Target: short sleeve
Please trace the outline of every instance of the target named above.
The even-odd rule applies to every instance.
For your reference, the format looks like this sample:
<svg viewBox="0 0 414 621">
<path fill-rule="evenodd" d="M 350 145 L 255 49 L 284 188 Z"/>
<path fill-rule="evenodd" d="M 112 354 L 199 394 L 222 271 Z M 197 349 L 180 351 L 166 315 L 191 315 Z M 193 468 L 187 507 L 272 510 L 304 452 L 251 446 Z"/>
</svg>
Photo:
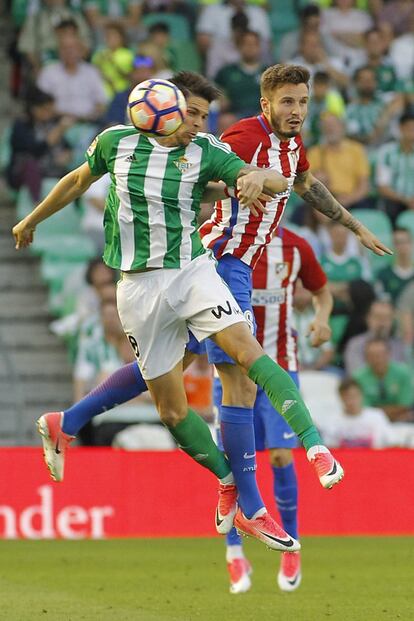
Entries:
<svg viewBox="0 0 414 621">
<path fill-rule="evenodd" d="M 99 134 L 92 142 L 88 148 L 85 154 L 86 159 L 89 165 L 91 171 L 94 176 L 100 176 L 108 172 L 107 162 L 104 153 L 103 143 L 104 137 L 103 139 L 104 134 Z"/>
<path fill-rule="evenodd" d="M 209 162 L 211 169 L 211 173 L 210 178 L 216 180 L 222 180 L 229 186 L 235 186 L 237 178 L 241 169 L 245 167 L 245 162 L 233 152 L 228 145 L 222 142 L 208 133 L 207 138 L 209 142 Z"/>
<path fill-rule="evenodd" d="M 230 146 L 231 150 L 247 163 L 251 163 L 261 144 L 266 148 L 270 148 L 270 141 L 269 136 L 260 130 L 260 126 L 253 125 L 248 119 L 237 123 L 232 126 L 223 133 L 220 139 Z"/>
<path fill-rule="evenodd" d="M 308 242 L 301 238 L 298 248 L 301 256 L 301 267 L 298 275 L 301 279 L 305 288 L 312 292 L 318 291 L 320 289 L 327 283 L 327 277 L 316 257 L 312 248 Z"/>
</svg>

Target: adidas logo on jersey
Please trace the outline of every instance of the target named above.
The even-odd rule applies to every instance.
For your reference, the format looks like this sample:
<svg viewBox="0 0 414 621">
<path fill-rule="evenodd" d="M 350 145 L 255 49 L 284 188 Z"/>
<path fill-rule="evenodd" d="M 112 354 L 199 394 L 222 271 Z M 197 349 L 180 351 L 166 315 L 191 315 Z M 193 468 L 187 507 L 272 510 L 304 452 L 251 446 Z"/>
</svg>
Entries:
<svg viewBox="0 0 414 621">
<path fill-rule="evenodd" d="M 285 400 L 282 406 L 281 414 L 284 415 L 293 405 L 297 404 L 297 401 L 295 400 Z"/>
<path fill-rule="evenodd" d="M 134 153 L 130 155 L 125 158 L 125 161 L 129 162 L 133 162 L 137 161 L 135 154 L 136 153 Z"/>
</svg>

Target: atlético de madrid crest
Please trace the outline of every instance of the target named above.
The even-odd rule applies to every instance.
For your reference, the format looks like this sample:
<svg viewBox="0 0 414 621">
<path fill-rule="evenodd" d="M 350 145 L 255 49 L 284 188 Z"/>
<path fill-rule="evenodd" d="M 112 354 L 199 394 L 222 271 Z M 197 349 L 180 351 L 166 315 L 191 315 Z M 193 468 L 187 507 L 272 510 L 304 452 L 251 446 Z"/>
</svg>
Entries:
<svg viewBox="0 0 414 621">
<path fill-rule="evenodd" d="M 181 173 L 183 173 L 189 170 L 192 165 L 192 163 L 187 160 L 185 156 L 182 156 L 173 162 L 175 165 Z"/>
<path fill-rule="evenodd" d="M 279 262 L 275 264 L 275 268 L 276 276 L 281 279 L 283 280 L 284 279 L 288 276 L 289 272 L 289 263 L 287 262 Z"/>
</svg>

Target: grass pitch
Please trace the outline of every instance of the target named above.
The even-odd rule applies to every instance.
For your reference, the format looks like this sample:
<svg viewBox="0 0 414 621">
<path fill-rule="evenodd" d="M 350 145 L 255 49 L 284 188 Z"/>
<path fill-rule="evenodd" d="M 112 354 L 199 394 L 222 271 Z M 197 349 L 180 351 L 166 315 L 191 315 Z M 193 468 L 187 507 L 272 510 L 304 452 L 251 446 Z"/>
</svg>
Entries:
<svg viewBox="0 0 414 621">
<path fill-rule="evenodd" d="M 316 621 L 411 621 L 414 617 L 414 538 L 404 537 L 383 538 L 371 537 L 315 538 L 303 538 L 303 582 L 297 592 L 285 594 L 279 591 L 275 578 L 279 561 L 279 553 L 267 551 L 261 544 L 249 540 L 244 549 L 254 568 L 252 589 L 249 593 L 235 596 L 229 594 L 223 543 L 220 539 L 169 539 L 90 541 L 0 541 L 0 619 L 10 621 L 105 621 L 109 620 L 124 621 Z"/>
</svg>

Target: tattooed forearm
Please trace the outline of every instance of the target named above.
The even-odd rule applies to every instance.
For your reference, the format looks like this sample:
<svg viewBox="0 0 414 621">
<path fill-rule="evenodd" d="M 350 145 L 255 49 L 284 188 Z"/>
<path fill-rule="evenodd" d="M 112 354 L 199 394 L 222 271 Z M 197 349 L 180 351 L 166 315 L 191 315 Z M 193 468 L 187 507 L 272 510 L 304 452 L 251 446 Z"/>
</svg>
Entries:
<svg viewBox="0 0 414 621">
<path fill-rule="evenodd" d="M 316 180 L 304 193 L 300 193 L 302 199 L 315 209 L 329 218 L 342 224 L 353 232 L 355 233 L 361 228 L 362 224 L 355 218 L 344 208 L 340 204 L 320 181 Z"/>
</svg>

